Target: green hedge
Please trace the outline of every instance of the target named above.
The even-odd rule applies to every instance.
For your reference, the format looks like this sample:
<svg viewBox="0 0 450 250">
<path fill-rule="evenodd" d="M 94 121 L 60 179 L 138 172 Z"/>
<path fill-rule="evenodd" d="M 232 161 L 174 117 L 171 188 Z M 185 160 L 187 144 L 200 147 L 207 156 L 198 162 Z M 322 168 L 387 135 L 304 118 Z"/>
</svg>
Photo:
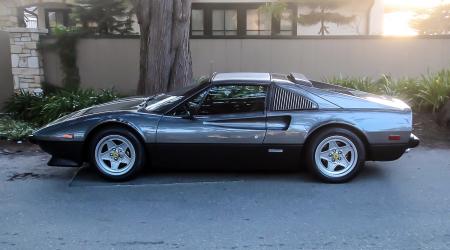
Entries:
<svg viewBox="0 0 450 250">
<path fill-rule="evenodd" d="M 68 91 L 60 90 L 47 95 L 39 96 L 23 91 L 13 96 L 6 104 L 5 111 L 14 119 L 29 122 L 38 125 L 42 125 L 50 122 L 58 118 L 75 111 L 95 105 L 100 104 L 114 100 L 118 98 L 118 96 L 113 90 L 103 90 L 99 92 L 89 89 L 87 90 L 82 90 Z"/>
<path fill-rule="evenodd" d="M 18 120 L 15 120 L 10 117 L 5 116 L 0 118 L 0 139 L 17 140 L 21 140 L 29 136 L 33 131 L 36 127 L 32 124 L 31 123 Z"/>
<path fill-rule="evenodd" d="M 362 91 L 381 95 L 394 96 L 404 100 L 409 104 L 417 111 L 430 111 L 435 112 L 441 108 L 449 98 L 450 94 L 450 70 L 442 70 L 436 73 L 429 73 L 418 78 L 408 78 L 395 80 L 385 74 L 379 79 L 375 80 L 365 77 L 361 78 L 347 77 L 337 77 L 326 79 L 326 81 L 335 84 L 345 87 L 351 88 Z"/>
</svg>

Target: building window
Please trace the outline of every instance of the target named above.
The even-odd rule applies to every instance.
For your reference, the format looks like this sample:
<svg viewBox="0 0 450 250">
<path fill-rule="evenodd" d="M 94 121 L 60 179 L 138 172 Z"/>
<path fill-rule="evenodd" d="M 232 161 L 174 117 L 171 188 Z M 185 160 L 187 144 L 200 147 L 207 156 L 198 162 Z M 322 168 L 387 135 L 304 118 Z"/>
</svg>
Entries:
<svg viewBox="0 0 450 250">
<path fill-rule="evenodd" d="M 192 10 L 191 25 L 191 35 L 196 36 L 200 36 L 204 35 L 204 13 L 203 9 L 194 9 Z"/>
<path fill-rule="evenodd" d="M 218 36 L 222 35 L 223 36 L 233 36 L 237 35 L 237 10 L 220 10 L 214 9 L 216 10 L 212 10 L 212 34 Z"/>
<path fill-rule="evenodd" d="M 67 26 L 68 24 L 68 14 L 69 10 L 65 9 L 47 9 L 49 10 L 45 10 L 45 17 L 46 27 L 47 29 L 51 29 L 55 28 L 59 26 Z"/>
<path fill-rule="evenodd" d="M 271 13 L 260 8 L 263 5 L 259 3 L 193 3 L 191 22 L 191 36 L 195 38 L 241 38 L 263 36 L 297 36 L 297 23 L 296 18 L 298 5 L 294 4 L 289 4 L 286 9 L 282 12 L 280 16 L 272 17 Z"/>
<path fill-rule="evenodd" d="M 294 26 L 294 11 L 291 9 L 285 9 L 281 14 L 279 19 L 280 23 L 280 28 L 278 34 L 279 35 L 292 35 L 295 33 L 293 32 Z"/>
<path fill-rule="evenodd" d="M 271 35 L 271 28 L 272 18 L 270 13 L 265 12 L 258 9 L 248 9 L 246 12 L 246 20 L 247 24 L 246 29 L 246 34 L 249 35 Z"/>
<path fill-rule="evenodd" d="M 19 10 L 19 16 L 18 14 L 19 23 L 19 27 L 33 28 L 37 28 L 38 26 L 38 8 L 35 6 L 30 6 L 32 7 L 27 7 Z"/>
</svg>

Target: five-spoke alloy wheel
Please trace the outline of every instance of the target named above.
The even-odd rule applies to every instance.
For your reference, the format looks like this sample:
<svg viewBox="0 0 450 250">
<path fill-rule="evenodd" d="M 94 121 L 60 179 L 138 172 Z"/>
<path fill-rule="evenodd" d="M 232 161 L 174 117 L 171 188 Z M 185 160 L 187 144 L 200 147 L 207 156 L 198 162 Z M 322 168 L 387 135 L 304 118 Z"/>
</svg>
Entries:
<svg viewBox="0 0 450 250">
<path fill-rule="evenodd" d="M 91 143 L 91 164 L 95 166 L 99 173 L 105 178 L 117 181 L 126 180 L 135 175 L 143 165 L 144 155 L 143 147 L 138 139 L 134 134 L 127 130 L 122 128 L 114 128 L 110 129 L 104 130 L 95 135 Z"/>
<path fill-rule="evenodd" d="M 325 182 L 339 183 L 347 181 L 354 177 L 363 165 L 365 160 L 365 152 L 364 145 L 360 138 L 351 131 L 341 128 L 330 128 L 321 131 L 313 137 L 308 146 L 307 155 L 308 165 L 315 175 Z"/>
</svg>

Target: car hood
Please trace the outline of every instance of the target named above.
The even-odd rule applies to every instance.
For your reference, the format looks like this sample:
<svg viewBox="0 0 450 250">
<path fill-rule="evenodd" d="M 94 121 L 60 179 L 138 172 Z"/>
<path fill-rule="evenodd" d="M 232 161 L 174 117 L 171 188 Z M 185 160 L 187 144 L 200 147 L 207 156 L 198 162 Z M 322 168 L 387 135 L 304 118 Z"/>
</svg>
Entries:
<svg viewBox="0 0 450 250">
<path fill-rule="evenodd" d="M 48 127 L 53 125 L 84 116 L 102 113 L 112 112 L 129 111 L 136 111 L 143 107 L 142 105 L 146 98 L 140 97 L 134 97 L 132 98 L 126 98 L 94 106 L 81 110 L 72 113 L 62 117 L 44 126 L 44 127 Z"/>
<path fill-rule="evenodd" d="M 145 98 L 141 97 L 134 97 L 132 98 L 127 98 L 121 99 L 107 103 L 99 105 L 94 106 L 84 110 L 85 111 L 81 114 L 83 115 L 87 115 L 107 112 L 128 111 L 136 111 L 142 107 L 141 103 L 142 104 L 145 100 Z"/>
</svg>

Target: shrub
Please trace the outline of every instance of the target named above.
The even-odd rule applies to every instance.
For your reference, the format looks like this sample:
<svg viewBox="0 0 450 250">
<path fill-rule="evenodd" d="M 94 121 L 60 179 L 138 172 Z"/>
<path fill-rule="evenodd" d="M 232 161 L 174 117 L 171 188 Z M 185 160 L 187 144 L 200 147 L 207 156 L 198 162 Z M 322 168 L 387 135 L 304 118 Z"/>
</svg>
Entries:
<svg viewBox="0 0 450 250">
<path fill-rule="evenodd" d="M 0 118 L 0 138 L 2 139 L 15 140 L 21 140 L 27 138 L 33 131 L 36 127 L 33 125 L 27 122 L 22 121 L 14 120 L 9 117 L 2 117 L 4 118 Z"/>
<path fill-rule="evenodd" d="M 421 89 L 417 92 L 417 97 L 419 101 L 419 108 L 431 109 L 434 113 L 441 108 L 449 98 L 450 94 L 450 70 L 443 70 L 435 74 L 430 74 L 422 76 L 421 82 Z"/>
<path fill-rule="evenodd" d="M 372 78 L 364 77 L 359 78 L 357 77 L 343 77 L 342 75 L 338 77 L 334 77 L 326 80 L 328 82 L 348 88 L 355 89 L 360 91 L 369 92 L 367 93 L 381 94 L 382 92 L 382 87 L 376 82 L 371 79 Z"/>
<path fill-rule="evenodd" d="M 442 70 L 434 74 L 430 73 L 421 77 L 420 79 L 407 78 L 395 80 L 388 75 L 384 75 L 379 79 L 375 81 L 369 78 L 336 77 L 326 80 L 329 82 L 338 85 L 370 93 L 397 97 L 405 101 L 416 110 L 430 110 L 434 112 L 438 111 L 450 97 L 450 70 Z"/>
<path fill-rule="evenodd" d="M 90 89 L 88 90 L 80 90 L 68 91 L 62 90 L 42 96 L 37 96 L 24 91 L 22 91 L 15 95 L 7 102 L 5 110 L 15 119 L 21 120 L 34 123 L 40 125 L 50 122 L 69 113 L 85 108 L 117 99 L 118 95 L 112 90 L 103 90 L 99 92 Z"/>
<path fill-rule="evenodd" d="M 413 107 L 416 107 L 418 102 L 416 94 L 417 94 L 420 88 L 420 83 L 416 79 L 408 78 L 395 80 L 391 77 L 387 75 L 384 75 L 378 80 L 379 84 L 383 86 L 383 90 L 381 94 L 389 96 L 397 97 L 403 100 Z"/>
<path fill-rule="evenodd" d="M 39 114 L 42 109 L 43 104 L 44 104 L 42 96 L 38 96 L 29 92 L 21 90 L 20 92 L 16 94 L 6 102 L 5 111 L 9 113 L 16 119 L 27 121 L 31 121 L 35 119 Z"/>
</svg>

